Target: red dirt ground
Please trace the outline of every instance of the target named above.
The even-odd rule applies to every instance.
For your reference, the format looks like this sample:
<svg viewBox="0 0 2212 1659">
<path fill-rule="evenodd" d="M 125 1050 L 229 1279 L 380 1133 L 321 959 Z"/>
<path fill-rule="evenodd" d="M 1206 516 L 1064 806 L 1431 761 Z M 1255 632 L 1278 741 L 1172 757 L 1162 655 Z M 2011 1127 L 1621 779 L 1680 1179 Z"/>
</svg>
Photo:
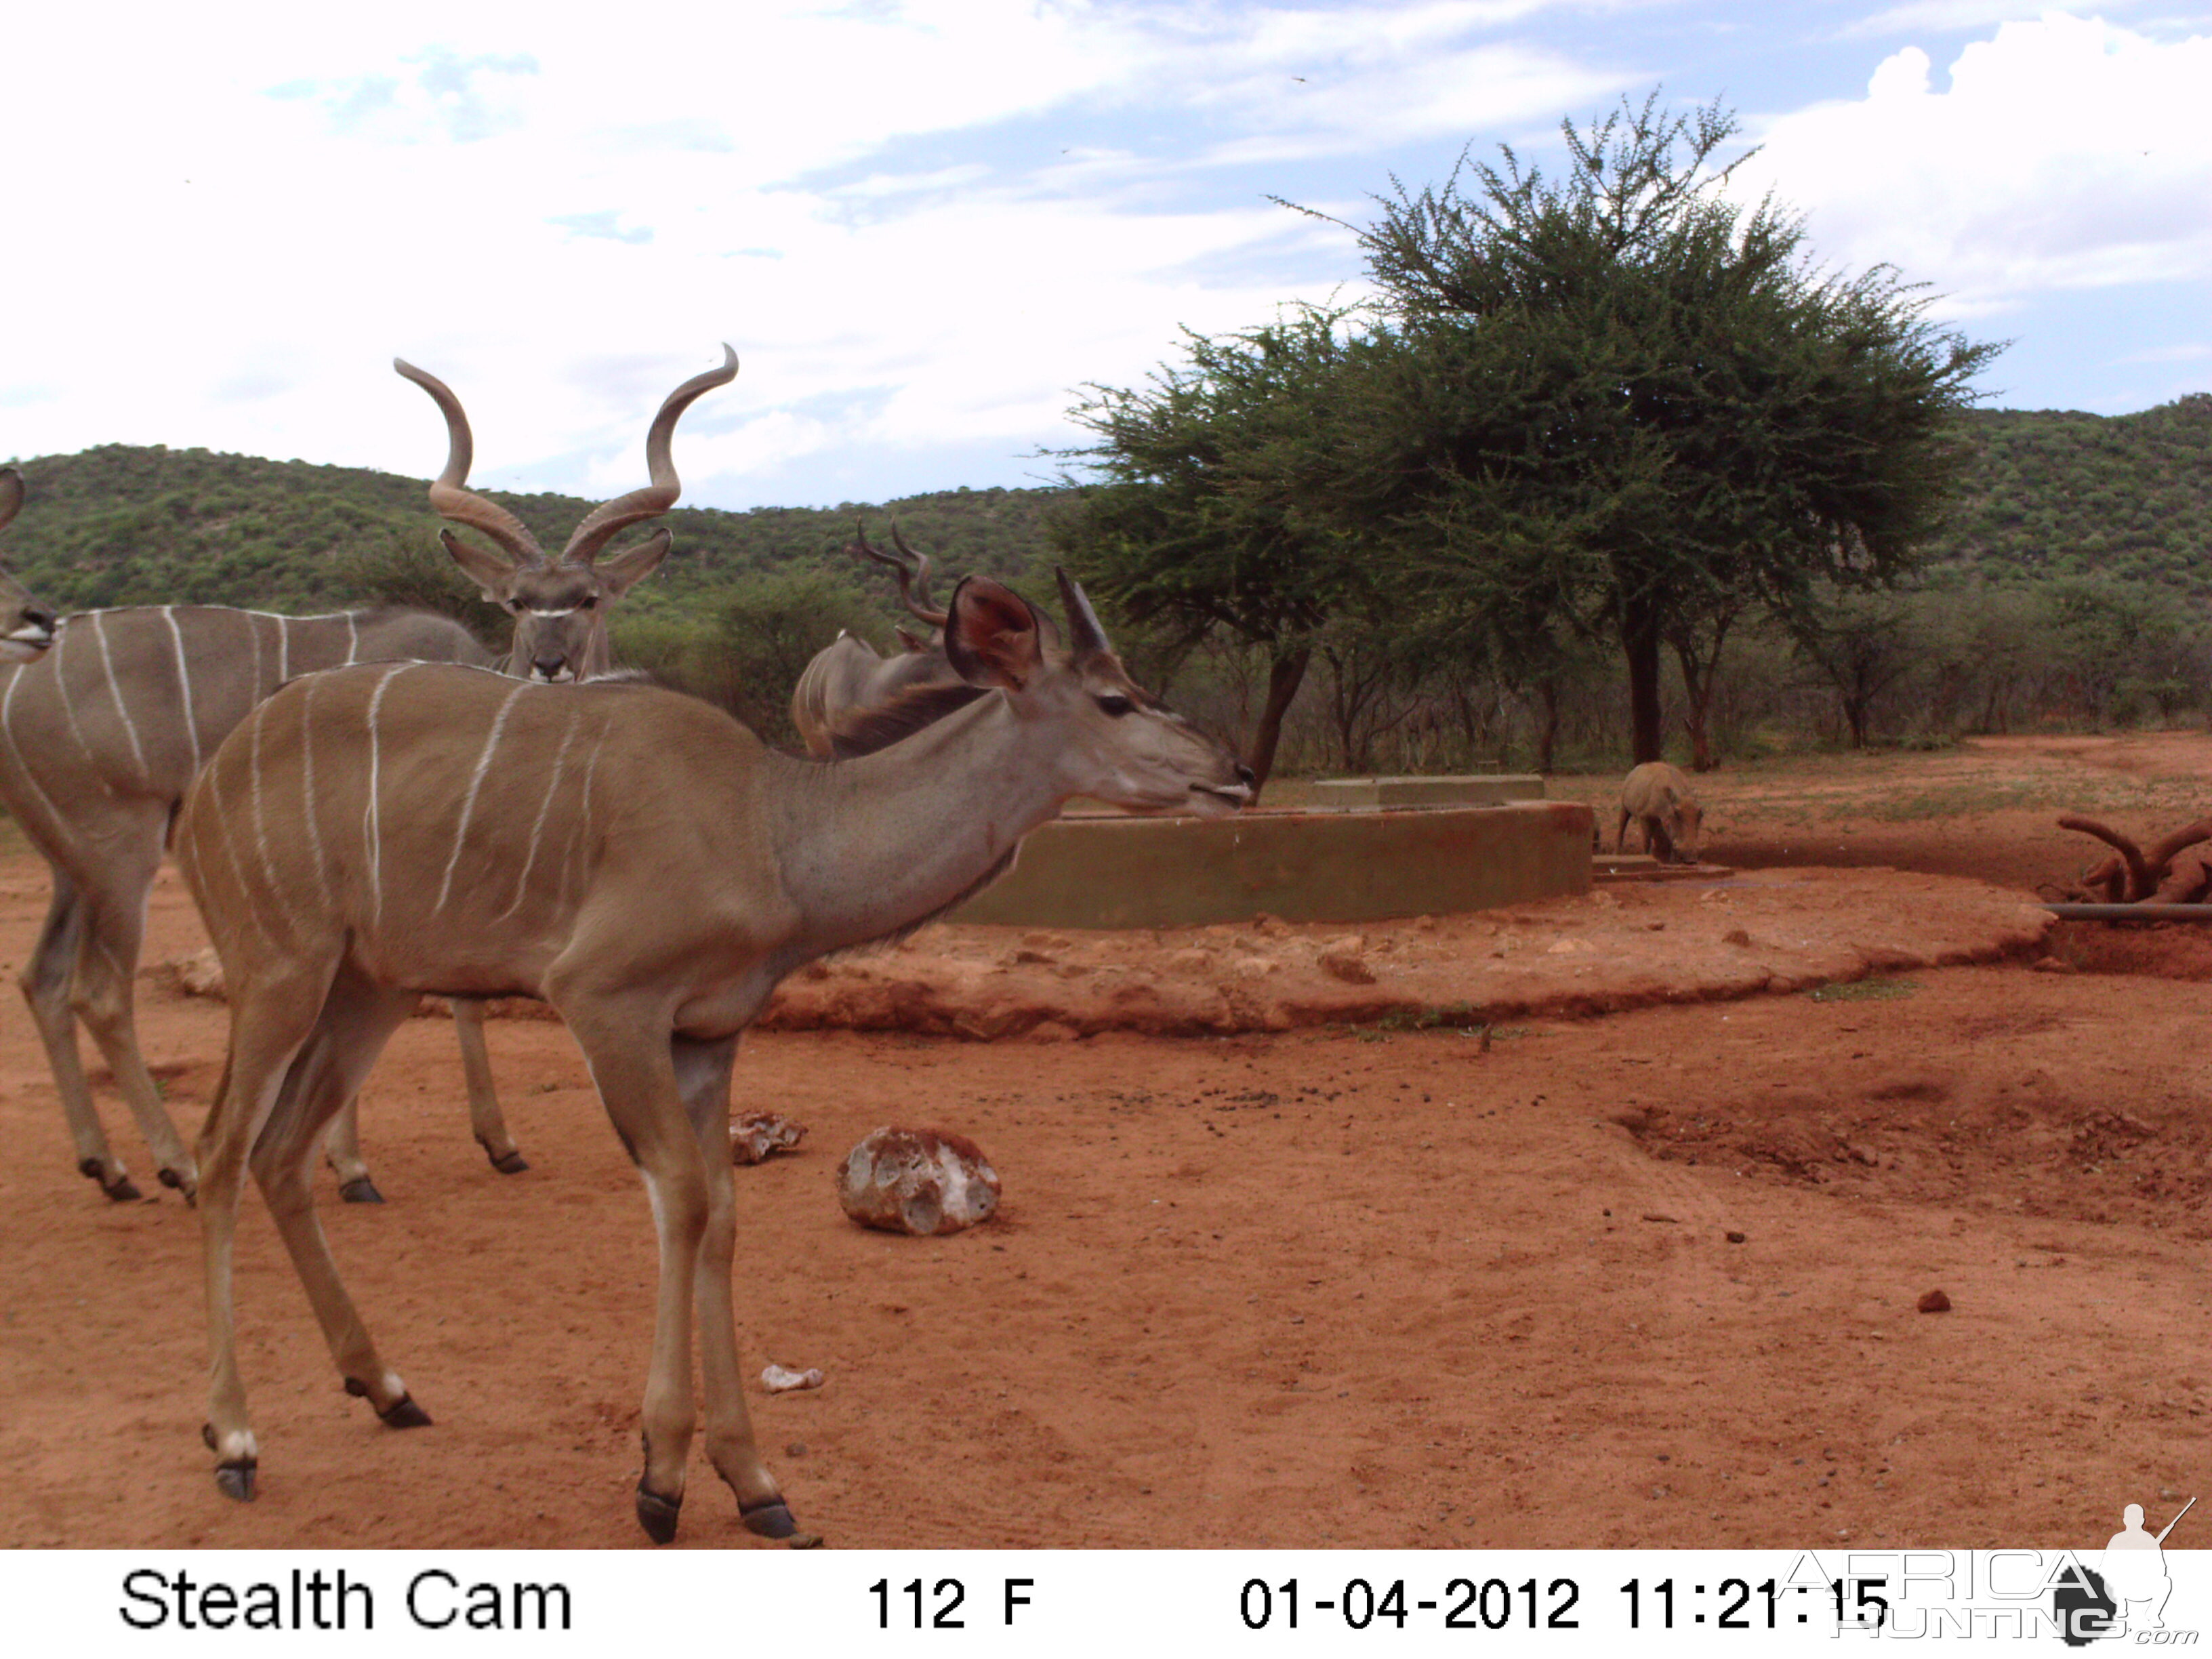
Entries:
<svg viewBox="0 0 2212 1659">
<path fill-rule="evenodd" d="M 757 1427 L 803 1523 L 842 1546 L 1801 1546 L 1838 1540 L 1974 1546 L 2102 1534 L 2115 1503 L 2201 1485 L 2212 1395 L 2212 1310 L 2203 1271 L 2212 1189 L 2212 948 L 2195 932 L 2070 928 L 2052 936 L 2064 973 L 2012 963 L 1895 971 L 1842 994 L 1772 994 L 1468 1030 L 1332 1027 L 1207 1037 L 1033 1035 L 986 1041 L 823 1030 L 763 1032 L 741 1056 L 738 1100 L 809 1124 L 802 1152 L 739 1171 L 744 1360 L 824 1370 L 819 1392 L 751 1399 Z M 380 1341 L 437 1425 L 393 1434 L 340 1392 L 276 1234 L 250 1197 L 240 1239 L 242 1354 L 262 1443 L 262 1498 L 249 1508 L 218 1497 L 198 1437 L 204 1370 L 196 1226 L 176 1197 L 115 1207 L 73 1175 L 54 1094 L 25 1016 L 0 1020 L 0 1544 L 95 1546 L 628 1546 L 653 1261 L 646 1208 L 564 1032 L 538 1021 L 495 1024 L 492 1052 L 530 1172 L 501 1178 L 468 1141 L 449 1028 L 411 1021 L 369 1087 L 363 1131 L 389 1206 L 325 1210 L 336 1250 Z M 1744 868 L 1874 864 L 2030 887 L 2072 874 L 2096 849 L 2050 823 L 2069 807 L 2156 830 L 2198 815 L 2212 771 L 2212 738 L 2012 740 L 1932 755 L 1765 764 L 1708 780 L 1708 856 Z M 942 1125 L 978 1139 L 1006 1179 L 1000 1219 L 946 1240 L 872 1235 L 845 1222 L 830 1193 L 839 1153 L 890 1121 Z M 180 1121 L 195 1125 L 219 1065 L 224 1010 L 148 985 L 141 1026 Z M 44 871 L 20 854 L 0 864 L 0 963 L 20 965 L 44 903 Z M 695 1458 L 684 1543 L 752 1544 L 713 1475 Z M 171 882 L 156 893 L 149 963 L 198 948 L 197 921 Z M 149 1160 L 111 1097 L 109 1130 L 142 1182 Z M 1915 1310 L 1938 1287 L 1953 1311 Z"/>
</svg>

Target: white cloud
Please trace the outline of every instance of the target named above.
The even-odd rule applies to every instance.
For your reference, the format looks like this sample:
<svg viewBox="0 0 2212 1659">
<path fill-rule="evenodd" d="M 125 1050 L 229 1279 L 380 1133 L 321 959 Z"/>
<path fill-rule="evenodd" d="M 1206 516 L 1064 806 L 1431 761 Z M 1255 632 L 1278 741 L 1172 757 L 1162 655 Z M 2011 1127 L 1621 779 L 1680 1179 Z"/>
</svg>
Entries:
<svg viewBox="0 0 2212 1659">
<path fill-rule="evenodd" d="M 624 28 L 599 10 L 410 0 L 343 11 L 219 3 L 211 8 L 38 8 L 13 21 L 0 142 L 11 169 L 10 347 L 0 356 L 0 455 L 155 441 L 428 471 L 443 453 L 434 411 L 386 367 L 397 350 L 453 383 L 477 424 L 477 481 L 611 490 L 635 483 L 644 425 L 665 391 L 734 343 L 744 373 L 689 416 L 677 450 L 693 501 L 803 499 L 782 477 L 860 478 L 880 456 L 1026 452 L 1068 436 L 1060 416 L 1080 383 L 1135 381 L 1175 348 L 1177 327 L 1245 327 L 1292 296 L 1326 299 L 1359 269 L 1346 234 L 1266 205 L 1262 189 L 1325 205 L 1383 184 L 1392 164 L 1589 112 L 1671 70 L 1632 61 L 1601 23 L 1641 8 L 1686 27 L 1714 20 L 1676 0 L 1278 0 L 1269 4 L 931 0 L 868 7 L 696 7 Z M 2206 49 L 2057 17 L 2006 27 L 1942 72 L 1914 46 L 1876 70 L 1867 97 L 1777 118 L 1764 161 L 1832 258 L 1897 261 L 1984 307 L 2048 285 L 2204 269 Z"/>
<path fill-rule="evenodd" d="M 2212 129 L 2203 106 L 2212 82 L 2212 36 L 2164 41 L 2053 10 L 2033 22 L 2008 22 L 1960 51 L 1939 90 L 1923 49 L 1907 46 L 1881 64 L 1863 100 L 1823 104 L 1772 119 L 1762 135 L 1765 149 L 1739 175 L 1745 185 L 1806 210 L 1814 241 L 1823 255 L 1856 270 L 1885 260 L 1948 295 L 1947 313 L 1960 317 L 2001 309 L 2050 290 L 2212 278 Z"/>
<path fill-rule="evenodd" d="M 20 76 L 0 106 L 0 146 L 20 159 L 15 215 L 52 252 L 13 264 L 14 313 L 42 319 L 0 359 L 0 453 L 40 453 L 103 441 L 161 441 L 427 471 L 442 449 L 434 418 L 385 368 L 395 349 L 453 383 L 477 424 L 479 484 L 517 478 L 626 489 L 658 397 L 731 338 L 745 374 L 689 419 L 678 453 L 697 498 L 757 499 L 782 463 L 840 447 L 857 453 L 994 441 L 1017 455 L 1055 435 L 1072 388 L 1088 379 L 1135 380 L 1173 345 L 1178 324 L 1223 330 L 1269 313 L 1300 261 L 1354 268 L 1342 237 L 1238 191 L 1225 209 L 1193 175 L 1265 156 L 1368 154 L 1413 137 L 1554 111 L 1613 84 L 1555 54 L 1483 38 L 1542 4 L 1420 0 L 1300 7 L 1031 5 L 1025 0 L 925 0 L 877 9 L 720 8 L 626 30 L 593 12 L 400 1 L 343 15 L 232 5 L 208 17 L 154 10 L 128 32 L 96 15 L 51 7 L 28 20 L 12 58 L 58 71 Z"/>
</svg>

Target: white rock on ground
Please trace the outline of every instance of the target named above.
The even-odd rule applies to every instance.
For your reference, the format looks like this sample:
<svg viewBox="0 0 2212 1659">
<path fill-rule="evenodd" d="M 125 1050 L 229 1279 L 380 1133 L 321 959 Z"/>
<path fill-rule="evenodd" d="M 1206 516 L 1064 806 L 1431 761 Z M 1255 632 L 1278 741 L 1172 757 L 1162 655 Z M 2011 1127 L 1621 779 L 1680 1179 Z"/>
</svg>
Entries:
<svg viewBox="0 0 2212 1659">
<path fill-rule="evenodd" d="M 886 1127 L 875 1130 L 856 1145 L 841 1164 L 836 1179 L 840 1202 L 848 1217 L 866 1226 L 924 1237 L 957 1232 L 988 1218 L 996 1210 L 1001 1190 L 1000 1177 L 979 1147 L 963 1136 L 930 1129 L 909 1130 Z"/>
</svg>

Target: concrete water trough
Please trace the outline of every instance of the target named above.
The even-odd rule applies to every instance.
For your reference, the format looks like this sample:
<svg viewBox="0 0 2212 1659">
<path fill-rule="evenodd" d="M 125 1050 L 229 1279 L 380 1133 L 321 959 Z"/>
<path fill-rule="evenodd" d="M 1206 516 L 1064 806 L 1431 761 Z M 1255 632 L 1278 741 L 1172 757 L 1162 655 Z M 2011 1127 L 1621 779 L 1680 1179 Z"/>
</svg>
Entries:
<svg viewBox="0 0 2212 1659">
<path fill-rule="evenodd" d="M 996 884 L 946 916 L 954 922 L 1080 928 L 1158 927 L 1243 921 L 1264 913 L 1292 921 L 1353 921 L 1469 911 L 1590 890 L 1592 812 L 1582 804 L 1522 799 L 1493 806 L 1437 806 L 1375 811 L 1261 809 L 1225 819 L 1070 815 L 1042 826 L 1025 840 L 1015 867 Z"/>
</svg>

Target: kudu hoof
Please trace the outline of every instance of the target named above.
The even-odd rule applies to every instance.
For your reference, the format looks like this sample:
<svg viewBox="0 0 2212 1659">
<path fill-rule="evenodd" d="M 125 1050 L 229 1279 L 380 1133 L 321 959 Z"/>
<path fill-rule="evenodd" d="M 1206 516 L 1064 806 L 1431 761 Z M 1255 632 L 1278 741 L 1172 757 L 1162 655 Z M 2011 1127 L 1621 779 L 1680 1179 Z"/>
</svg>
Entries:
<svg viewBox="0 0 2212 1659">
<path fill-rule="evenodd" d="M 80 1174 L 99 1184 L 104 1194 L 114 1202 L 139 1201 L 143 1195 L 128 1176 L 119 1173 L 112 1184 L 107 1181 L 104 1166 L 97 1158 L 85 1158 L 76 1166 Z"/>
<path fill-rule="evenodd" d="M 740 1506 L 740 1517 L 746 1528 L 758 1535 L 772 1539 L 793 1539 L 799 1534 L 795 1522 L 784 1500 L 781 1497 Z"/>
<path fill-rule="evenodd" d="M 237 1502 L 252 1502 L 255 1497 L 257 1470 L 256 1460 L 249 1458 L 220 1464 L 214 1474 L 219 1490 L 227 1497 Z"/>
<path fill-rule="evenodd" d="M 408 1395 L 404 1395 L 389 1407 L 376 1408 L 379 1419 L 388 1427 L 394 1429 L 406 1429 L 433 1425 L 433 1419 Z M 370 1391 L 368 1386 L 356 1379 L 346 1378 L 343 1384 L 344 1392 L 356 1398 L 370 1398 Z"/>
<path fill-rule="evenodd" d="M 635 1513 L 642 1528 L 654 1544 L 664 1545 L 672 1542 L 677 1534 L 681 1498 L 670 1499 L 653 1492 L 641 1482 L 635 1495 Z"/>
<path fill-rule="evenodd" d="M 490 1156 L 490 1161 L 493 1168 L 501 1174 L 512 1176 L 526 1172 L 531 1167 L 518 1150 L 501 1156 Z"/>
<path fill-rule="evenodd" d="M 190 1196 L 194 1190 L 195 1185 L 173 1168 L 164 1166 L 156 1172 L 161 1184 Z"/>
<path fill-rule="evenodd" d="M 351 1204 L 384 1204 L 386 1200 L 369 1176 L 365 1176 L 343 1183 L 338 1191 L 343 1201 Z"/>
</svg>

